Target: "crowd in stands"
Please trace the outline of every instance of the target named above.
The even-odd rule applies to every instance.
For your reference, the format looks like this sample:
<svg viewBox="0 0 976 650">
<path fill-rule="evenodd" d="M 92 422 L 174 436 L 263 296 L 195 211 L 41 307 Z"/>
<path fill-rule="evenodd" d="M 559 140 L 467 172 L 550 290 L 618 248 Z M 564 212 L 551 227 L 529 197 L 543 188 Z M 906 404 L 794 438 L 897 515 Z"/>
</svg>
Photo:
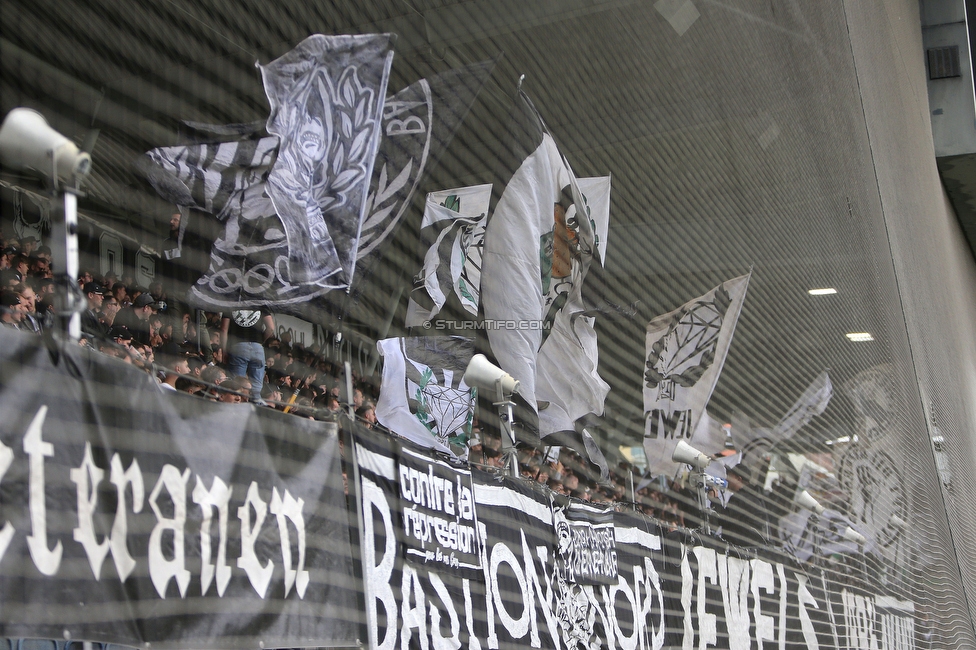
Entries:
<svg viewBox="0 0 976 650">
<path fill-rule="evenodd" d="M 83 302 L 81 344 L 139 368 L 156 378 L 162 390 L 180 391 L 211 400 L 236 403 L 247 402 L 309 418 L 333 420 L 341 408 L 342 363 L 331 357 L 331 346 L 318 344 L 304 346 L 292 342 L 288 332 L 276 333 L 273 315 L 260 309 L 228 314 L 196 311 L 169 293 L 160 281 L 143 288 L 133 278 L 82 270 L 79 274 L 77 295 Z M 599 470 L 569 447 L 520 446 L 517 452 L 520 477 L 543 485 L 558 495 L 593 503 L 610 504 L 627 503 L 670 528 L 696 528 L 700 523 L 700 511 L 693 486 L 673 481 L 649 480 L 625 460 L 610 468 L 609 479 L 601 479 Z M 0 274 L 2 308 L 0 320 L 7 327 L 38 333 L 57 324 L 55 289 L 50 249 L 29 238 L 3 241 Z M 469 443 L 468 462 L 497 473 L 506 466 L 499 432 L 481 427 L 476 416 Z M 379 394 L 379 376 L 354 377 L 352 405 L 358 420 L 366 427 L 382 428 L 375 418 L 375 404 Z"/>
<path fill-rule="evenodd" d="M 320 344 L 307 347 L 292 343 L 287 332 L 279 339 L 272 326 L 261 342 L 264 362 L 258 386 L 253 385 L 257 374 L 252 367 L 237 368 L 227 332 L 226 315 L 196 311 L 177 298 L 171 297 L 160 281 L 143 288 L 130 276 L 121 278 L 112 272 L 101 276 L 89 269 L 79 271 L 77 296 L 83 302 L 81 314 L 81 344 L 145 370 L 158 379 L 162 388 L 182 391 L 222 401 L 254 401 L 265 406 L 318 418 L 339 411 L 340 366 L 326 357 Z M 0 321 L 7 327 L 40 334 L 46 328 L 60 328 L 50 249 L 31 238 L 3 240 L 0 261 Z M 356 379 L 355 405 L 364 419 L 375 421 L 372 409 L 379 391 L 375 382 Z"/>
</svg>

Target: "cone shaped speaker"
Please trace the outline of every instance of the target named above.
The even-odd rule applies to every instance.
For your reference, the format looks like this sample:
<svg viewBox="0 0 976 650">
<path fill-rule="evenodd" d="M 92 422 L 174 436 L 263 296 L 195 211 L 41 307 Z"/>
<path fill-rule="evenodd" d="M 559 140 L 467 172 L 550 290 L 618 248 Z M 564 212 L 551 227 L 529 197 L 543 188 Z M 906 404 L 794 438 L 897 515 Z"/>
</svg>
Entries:
<svg viewBox="0 0 976 650">
<path fill-rule="evenodd" d="M 860 545 L 864 545 L 867 541 L 866 537 L 859 533 L 852 527 L 848 526 L 844 531 L 842 536 L 845 540 L 853 542 Z"/>
<path fill-rule="evenodd" d="M 672 454 L 672 461 L 678 463 L 685 463 L 692 466 L 697 469 L 702 470 L 709 465 L 712 459 L 682 440 L 679 440 Z"/>
<path fill-rule="evenodd" d="M 807 490 L 803 490 L 796 498 L 796 501 L 800 506 L 812 511 L 819 515 L 822 515 L 825 509 Z"/>
<path fill-rule="evenodd" d="M 501 380 L 502 390 L 507 396 L 518 392 L 520 384 L 517 380 L 500 368 L 489 362 L 483 354 L 476 354 L 472 358 L 466 369 L 463 379 L 467 385 L 485 389 L 494 389 L 497 381 Z"/>
<path fill-rule="evenodd" d="M 889 518 L 889 524 L 894 527 L 900 530 L 904 530 L 907 526 L 907 523 L 904 519 L 894 514 Z"/>
<path fill-rule="evenodd" d="M 90 172 L 91 160 L 89 154 L 80 151 L 76 145 L 67 138 L 50 127 L 45 118 L 39 112 L 26 108 L 16 108 L 9 112 L 0 127 L 0 160 L 4 165 L 17 170 L 29 169 L 49 178 L 53 172 L 59 178 L 68 180 L 75 179 L 80 180 Z"/>
</svg>

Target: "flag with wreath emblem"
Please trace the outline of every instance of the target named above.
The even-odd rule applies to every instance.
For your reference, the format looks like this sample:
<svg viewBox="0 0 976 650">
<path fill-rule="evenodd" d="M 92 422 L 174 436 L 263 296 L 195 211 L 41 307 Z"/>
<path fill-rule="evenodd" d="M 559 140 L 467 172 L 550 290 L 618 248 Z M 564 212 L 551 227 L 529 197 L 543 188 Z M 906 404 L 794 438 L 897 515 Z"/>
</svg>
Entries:
<svg viewBox="0 0 976 650">
<path fill-rule="evenodd" d="M 267 125 L 268 132 L 279 139 L 278 155 L 267 179 L 267 192 L 283 225 L 288 244 L 287 263 L 290 275 L 300 282 L 336 287 L 347 287 L 353 278 L 367 194 L 381 133 L 380 126 L 393 52 L 390 34 L 351 36 L 310 36 L 285 55 L 260 68 L 271 110 Z"/>
<path fill-rule="evenodd" d="M 752 272 L 728 281 L 673 311 L 650 320 L 646 332 L 646 355 L 643 390 L 645 426 L 644 443 L 650 472 L 657 474 L 673 473 L 677 467 L 670 458 L 678 441 L 683 439 L 695 446 L 694 436 L 724 364 Z"/>
</svg>

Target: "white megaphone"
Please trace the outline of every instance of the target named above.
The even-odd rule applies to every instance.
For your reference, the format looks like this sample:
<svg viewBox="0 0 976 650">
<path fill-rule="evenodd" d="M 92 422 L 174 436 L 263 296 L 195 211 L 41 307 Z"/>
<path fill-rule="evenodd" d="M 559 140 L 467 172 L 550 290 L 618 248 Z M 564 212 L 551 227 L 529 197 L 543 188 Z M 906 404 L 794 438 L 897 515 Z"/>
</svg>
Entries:
<svg viewBox="0 0 976 650">
<path fill-rule="evenodd" d="M 899 530 L 903 530 L 908 526 L 907 522 L 896 514 L 892 514 L 890 518 L 888 523 L 893 527 Z"/>
<path fill-rule="evenodd" d="M 866 537 L 859 533 L 852 526 L 847 526 L 842 534 L 843 539 L 859 545 L 864 545 L 867 541 Z"/>
<path fill-rule="evenodd" d="M 682 440 L 679 440 L 672 454 L 671 460 L 676 463 L 684 463 L 690 465 L 696 469 L 703 470 L 710 464 L 711 458 Z"/>
<path fill-rule="evenodd" d="M 795 500 L 800 506 L 812 511 L 819 515 L 823 515 L 825 508 L 806 490 L 802 490 L 797 496 Z"/>
<path fill-rule="evenodd" d="M 88 153 L 80 151 L 76 145 L 67 138 L 49 126 L 45 118 L 39 112 L 26 108 L 15 108 L 9 112 L 0 127 L 0 161 L 3 165 L 16 170 L 30 169 L 56 182 L 60 178 L 72 182 L 82 180 L 89 173 L 91 166 L 91 158 Z"/>
<path fill-rule="evenodd" d="M 503 393 L 508 396 L 518 392 L 520 386 L 520 382 L 500 368 L 489 362 L 483 354 L 475 354 L 468 365 L 463 377 L 464 382 L 469 386 L 485 389 L 495 389 L 499 384 Z"/>
</svg>

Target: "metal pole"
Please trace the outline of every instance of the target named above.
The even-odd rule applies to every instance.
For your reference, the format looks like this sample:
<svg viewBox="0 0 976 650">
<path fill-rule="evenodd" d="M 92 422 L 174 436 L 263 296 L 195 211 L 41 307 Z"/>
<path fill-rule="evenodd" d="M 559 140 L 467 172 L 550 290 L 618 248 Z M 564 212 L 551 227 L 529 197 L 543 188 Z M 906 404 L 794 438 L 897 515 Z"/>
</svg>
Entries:
<svg viewBox="0 0 976 650">
<path fill-rule="evenodd" d="M 68 334 L 72 340 L 79 340 L 81 335 L 80 307 L 77 303 L 77 282 L 79 270 L 79 259 L 77 229 L 78 220 L 77 211 L 77 197 L 75 188 L 65 188 L 63 195 L 65 231 L 65 248 L 66 252 L 65 267 L 68 283 L 66 301 L 66 306 L 69 313 Z"/>
<path fill-rule="evenodd" d="M 630 498 L 630 502 L 634 505 L 635 509 L 637 509 L 637 504 L 633 476 L 633 471 L 630 469 L 628 469 L 628 478 Z"/>
<path fill-rule="evenodd" d="M 707 492 L 706 475 L 703 468 L 698 471 L 698 491 L 701 513 L 702 511 L 702 522 L 701 526 L 704 533 L 709 536 L 712 534 L 710 525 L 709 516 L 710 506 Z"/>
<path fill-rule="evenodd" d="M 502 379 L 495 381 L 497 401 L 493 403 L 498 412 L 502 433 L 501 437 L 503 457 L 505 458 L 505 473 L 510 476 L 518 476 L 518 462 L 515 450 L 515 436 L 513 428 L 513 402 L 505 396 L 502 386 Z"/>
<path fill-rule="evenodd" d="M 350 419 L 355 422 L 356 418 L 354 402 L 352 376 L 351 363 L 345 360 L 344 365 L 345 393 L 347 412 Z"/>
<path fill-rule="evenodd" d="M 202 332 L 206 322 L 203 310 L 196 309 L 195 312 L 196 327 L 197 343 L 197 353 L 202 355 Z"/>
<path fill-rule="evenodd" d="M 335 422 L 325 425 L 330 429 L 336 432 L 337 438 L 344 434 L 345 458 L 340 459 L 352 471 L 347 470 L 347 488 L 352 498 L 356 513 L 357 540 L 359 545 L 359 551 L 356 555 L 359 563 L 359 573 L 358 578 L 362 588 L 364 571 L 363 550 L 366 544 L 372 544 L 373 540 L 364 540 L 364 516 L 361 490 L 362 486 L 358 463 L 358 455 L 356 444 L 355 419 L 348 421 L 348 426 L 340 427 Z M 365 602 L 360 600 L 359 607 L 353 608 L 357 613 L 365 611 Z M 365 621 L 361 618 L 357 621 L 360 631 L 362 631 Z M 365 592 L 360 588 L 359 595 L 361 600 Z M 362 646 L 361 639 L 357 639 L 358 645 Z"/>
<path fill-rule="evenodd" d="M 386 338 L 393 321 L 400 298 L 403 290 L 401 285 L 394 293 L 391 297 L 387 313 L 378 331 L 378 340 Z M 366 377 L 371 377 L 375 370 L 380 356 L 377 348 L 373 346 L 367 368 L 365 373 Z"/>
</svg>

